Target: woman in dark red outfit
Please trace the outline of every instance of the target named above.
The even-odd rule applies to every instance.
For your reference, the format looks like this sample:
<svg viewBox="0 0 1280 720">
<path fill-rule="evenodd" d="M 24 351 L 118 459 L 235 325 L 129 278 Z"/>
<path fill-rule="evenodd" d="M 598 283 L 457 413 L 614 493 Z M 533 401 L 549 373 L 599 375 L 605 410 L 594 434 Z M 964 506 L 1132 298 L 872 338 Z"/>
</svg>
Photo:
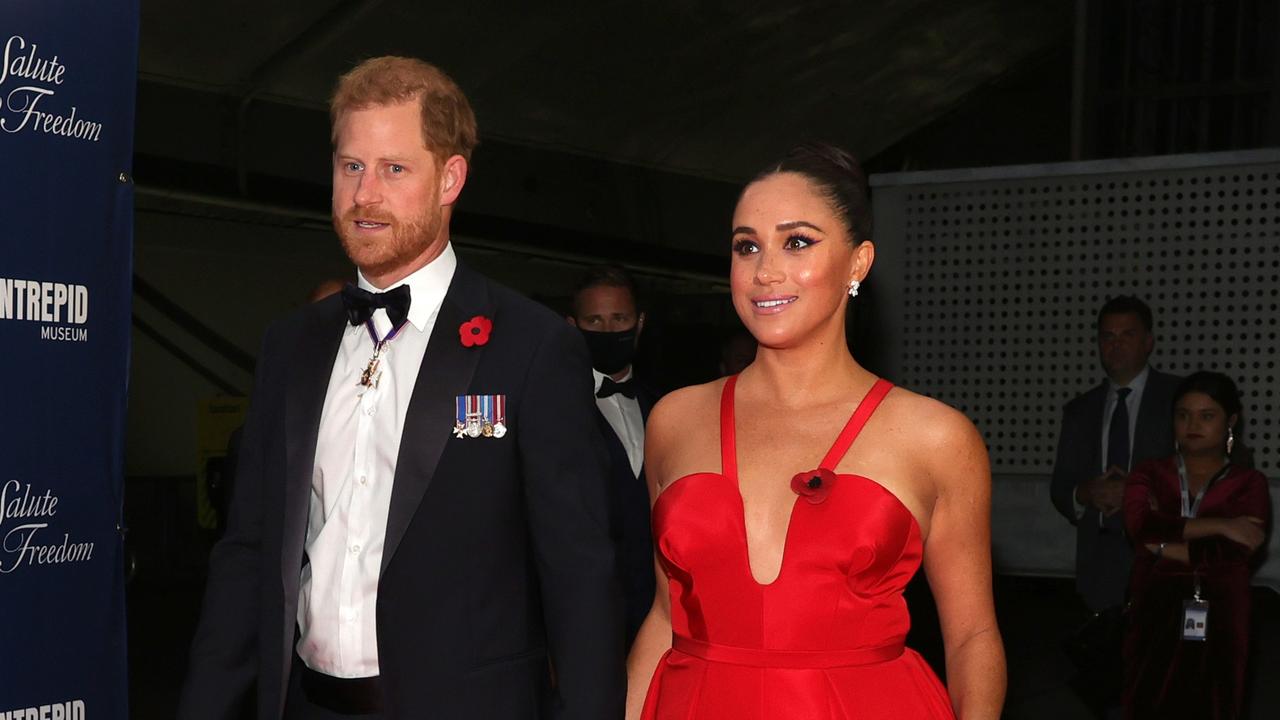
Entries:
<svg viewBox="0 0 1280 720">
<path fill-rule="evenodd" d="M 1231 461 L 1242 408 L 1234 382 L 1218 373 L 1198 372 L 1185 379 L 1175 395 L 1174 430 L 1178 451 L 1173 457 L 1143 463 L 1130 474 L 1124 497 L 1125 521 L 1136 550 L 1131 582 L 1130 620 L 1125 643 L 1125 680 L 1124 703 L 1126 718 L 1236 718 L 1240 715 L 1247 653 L 1250 605 L 1249 585 L 1257 550 L 1265 540 L 1270 504 L 1266 479 L 1261 473 Z M 1202 628 L 1198 626 L 1200 611 L 1208 611 Z"/>
</svg>

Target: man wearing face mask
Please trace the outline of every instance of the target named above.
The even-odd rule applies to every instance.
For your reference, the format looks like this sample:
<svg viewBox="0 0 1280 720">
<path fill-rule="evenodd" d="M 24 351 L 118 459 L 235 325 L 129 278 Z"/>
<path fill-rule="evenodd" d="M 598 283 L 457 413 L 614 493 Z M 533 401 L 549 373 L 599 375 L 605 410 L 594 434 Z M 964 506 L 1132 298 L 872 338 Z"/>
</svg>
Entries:
<svg viewBox="0 0 1280 720">
<path fill-rule="evenodd" d="M 628 645 L 650 609 L 655 592 L 649 511 L 649 498 L 643 470 L 645 421 L 657 398 L 634 378 L 632 363 L 645 318 L 637 309 L 635 282 L 623 268 L 616 266 L 597 266 L 589 269 L 573 295 L 573 314 L 567 320 L 580 330 L 586 341 L 592 361 L 600 428 L 610 454 L 610 483 L 612 531 L 624 592 Z"/>
</svg>

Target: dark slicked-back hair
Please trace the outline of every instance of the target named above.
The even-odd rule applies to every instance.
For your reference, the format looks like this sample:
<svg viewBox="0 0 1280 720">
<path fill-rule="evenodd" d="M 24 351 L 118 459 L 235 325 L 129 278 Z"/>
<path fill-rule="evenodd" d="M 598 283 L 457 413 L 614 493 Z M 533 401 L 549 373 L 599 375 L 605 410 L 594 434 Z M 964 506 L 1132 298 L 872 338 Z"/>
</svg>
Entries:
<svg viewBox="0 0 1280 720">
<path fill-rule="evenodd" d="M 780 173 L 795 173 L 802 176 L 815 186 L 841 219 L 854 245 L 873 239 L 873 219 L 866 176 L 857 159 L 845 150 L 824 142 L 807 142 L 791 148 L 780 160 L 761 171 L 752 182 Z"/>
<path fill-rule="evenodd" d="M 583 291 L 596 287 L 616 287 L 628 290 L 639 312 L 640 306 L 636 285 L 632 276 L 626 269 L 618 265 L 596 265 L 588 268 L 573 290 L 573 310 L 576 315 L 578 299 Z"/>
<path fill-rule="evenodd" d="M 1139 298 L 1132 296 L 1118 296 L 1108 300 L 1099 311 L 1097 319 L 1097 325 L 1100 330 L 1103 318 L 1110 315 L 1131 314 L 1137 315 L 1144 327 L 1150 333 L 1153 329 L 1153 317 L 1152 312 L 1148 305 Z"/>
<path fill-rule="evenodd" d="M 1231 461 L 1239 465 L 1252 467 L 1252 451 L 1245 446 L 1243 439 L 1243 406 L 1239 390 L 1233 380 L 1227 375 L 1217 372 L 1202 370 L 1191 374 L 1182 380 L 1174 393 L 1174 407 L 1187 394 L 1195 392 L 1203 393 L 1223 408 L 1229 421 L 1231 416 L 1235 416 L 1237 420 L 1232 427 L 1236 432 L 1235 443 L 1230 455 Z"/>
<path fill-rule="evenodd" d="M 1233 380 L 1224 374 L 1211 371 L 1202 370 L 1191 374 L 1182 380 L 1175 393 L 1174 400 L 1175 405 L 1183 396 L 1193 392 L 1203 393 L 1213 399 L 1217 404 L 1221 406 L 1228 416 L 1234 415 L 1239 416 L 1242 410 L 1242 404 L 1238 389 Z"/>
</svg>

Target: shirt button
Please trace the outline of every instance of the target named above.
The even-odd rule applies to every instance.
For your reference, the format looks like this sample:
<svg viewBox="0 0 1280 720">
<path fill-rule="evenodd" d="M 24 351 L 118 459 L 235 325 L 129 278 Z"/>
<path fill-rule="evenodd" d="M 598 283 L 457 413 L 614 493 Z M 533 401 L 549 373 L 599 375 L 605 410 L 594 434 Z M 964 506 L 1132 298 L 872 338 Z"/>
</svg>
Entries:
<svg viewBox="0 0 1280 720">
<path fill-rule="evenodd" d="M 362 485 L 367 485 L 367 477 L 362 475 L 359 479 L 359 483 Z"/>
<path fill-rule="evenodd" d="M 355 544 L 350 547 L 350 552 L 357 555 L 360 551 L 361 547 L 359 544 Z"/>
<path fill-rule="evenodd" d="M 358 613 L 353 609 L 345 609 L 343 612 L 344 619 L 348 622 L 353 622 L 358 618 Z"/>
<path fill-rule="evenodd" d="M 367 407 L 365 411 L 368 416 L 373 416 L 376 411 L 376 407 L 371 404 Z"/>
</svg>

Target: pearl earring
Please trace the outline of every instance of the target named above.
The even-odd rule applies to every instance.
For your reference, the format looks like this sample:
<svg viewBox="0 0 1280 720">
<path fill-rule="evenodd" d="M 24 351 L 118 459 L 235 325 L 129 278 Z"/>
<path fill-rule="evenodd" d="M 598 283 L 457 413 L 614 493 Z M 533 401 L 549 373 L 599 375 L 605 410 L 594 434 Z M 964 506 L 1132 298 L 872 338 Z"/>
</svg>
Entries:
<svg viewBox="0 0 1280 720">
<path fill-rule="evenodd" d="M 1232 451 L 1234 443 L 1234 435 L 1233 431 L 1230 427 L 1228 430 L 1228 436 L 1226 446 L 1227 450 L 1227 454 L 1230 455 Z"/>
<path fill-rule="evenodd" d="M 858 291 L 860 287 L 860 282 L 855 279 L 849 282 L 848 289 L 848 293 L 852 299 L 858 295 Z"/>
</svg>

